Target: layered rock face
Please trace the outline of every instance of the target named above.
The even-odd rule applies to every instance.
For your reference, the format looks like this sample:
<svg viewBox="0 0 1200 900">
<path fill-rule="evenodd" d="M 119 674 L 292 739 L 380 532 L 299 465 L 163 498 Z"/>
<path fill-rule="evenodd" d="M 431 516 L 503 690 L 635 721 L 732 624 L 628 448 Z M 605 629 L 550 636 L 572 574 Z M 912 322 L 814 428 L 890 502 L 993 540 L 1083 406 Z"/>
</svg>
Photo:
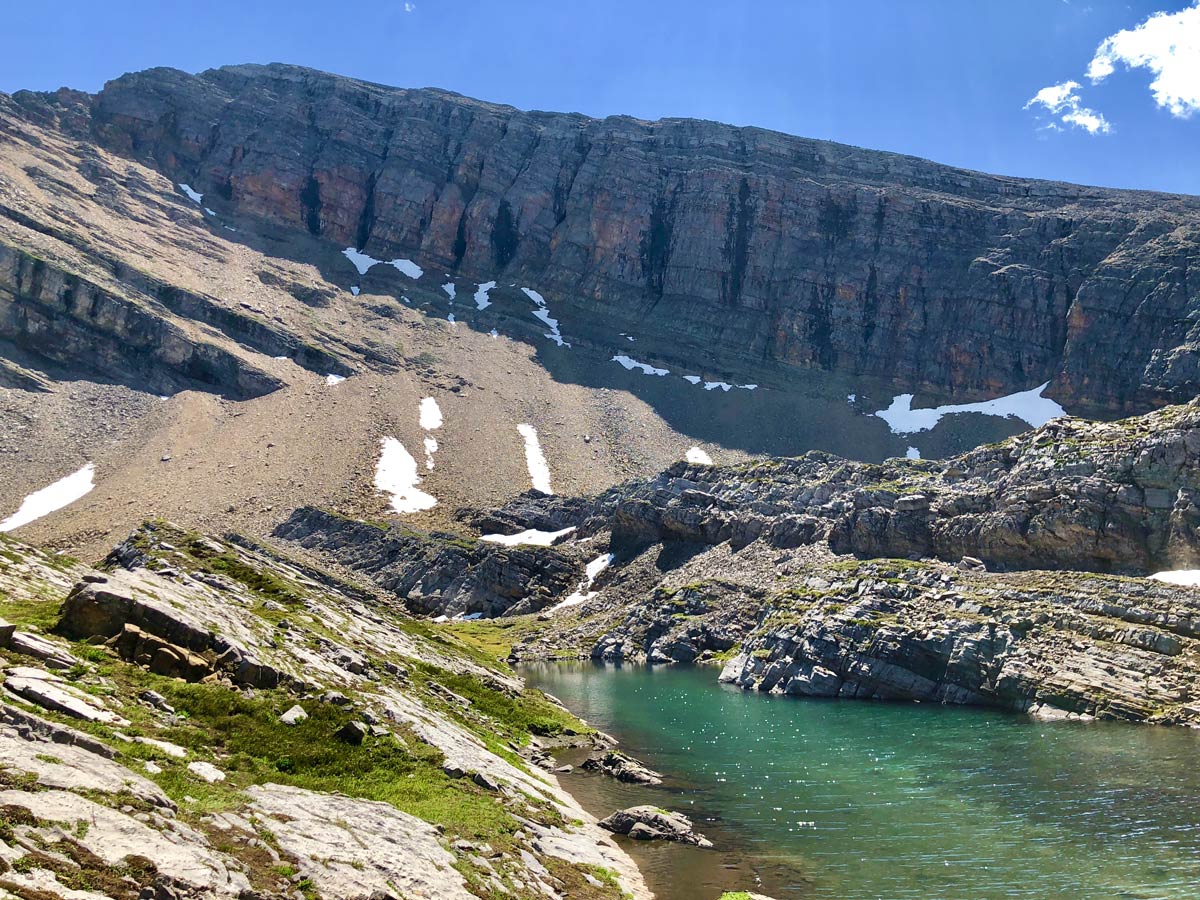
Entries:
<svg viewBox="0 0 1200 900">
<path fill-rule="evenodd" d="M 1193 396 L 1200 382 L 1194 325 L 1200 201 L 1188 198 L 989 176 L 886 153 L 694 120 L 645 121 L 519 111 L 433 90 L 396 90 L 292 66 L 232 66 L 193 76 L 162 68 L 118 78 L 85 105 L 75 93 L 55 98 L 15 95 L 31 114 L 56 115 L 118 152 L 153 160 L 172 178 L 199 186 L 218 205 L 386 258 L 400 254 L 483 278 L 528 276 L 567 301 L 580 322 L 589 315 L 669 339 L 663 354 L 694 358 L 697 348 L 743 370 L 770 362 L 880 376 L 905 386 L 970 395 L 1006 393 L 1052 380 L 1054 396 L 1081 409 L 1133 411 Z"/>
<path fill-rule="evenodd" d="M 526 545 L 510 547 L 444 533 L 422 533 L 397 525 L 389 527 L 355 521 L 320 509 L 305 507 L 297 510 L 275 530 L 275 536 L 330 555 L 340 563 L 367 575 L 377 584 L 403 598 L 411 612 L 436 616 L 480 615 L 488 617 L 537 612 L 579 584 L 583 571 L 574 554 L 562 554 L 553 548 Z"/>
</svg>

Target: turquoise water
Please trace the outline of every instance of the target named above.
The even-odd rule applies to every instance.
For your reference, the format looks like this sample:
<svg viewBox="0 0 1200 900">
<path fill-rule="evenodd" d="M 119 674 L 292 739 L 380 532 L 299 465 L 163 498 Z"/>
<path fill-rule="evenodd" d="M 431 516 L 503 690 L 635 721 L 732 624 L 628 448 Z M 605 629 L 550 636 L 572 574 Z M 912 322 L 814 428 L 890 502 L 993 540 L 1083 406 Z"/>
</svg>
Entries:
<svg viewBox="0 0 1200 900">
<path fill-rule="evenodd" d="M 715 670 L 553 664 L 522 669 L 530 683 L 554 694 L 592 724 L 617 736 L 629 751 L 673 777 L 667 792 L 651 791 L 640 801 L 690 811 L 703 829 L 717 829 L 719 840 L 749 857 L 776 897 L 833 900 L 1010 900 L 1017 897 L 1090 899 L 1200 898 L 1200 735 L 1186 730 L 1103 723 L 1045 723 L 985 710 L 768 697 L 718 685 Z M 709 896 L 678 883 L 687 873 L 671 875 L 674 896 Z"/>
</svg>

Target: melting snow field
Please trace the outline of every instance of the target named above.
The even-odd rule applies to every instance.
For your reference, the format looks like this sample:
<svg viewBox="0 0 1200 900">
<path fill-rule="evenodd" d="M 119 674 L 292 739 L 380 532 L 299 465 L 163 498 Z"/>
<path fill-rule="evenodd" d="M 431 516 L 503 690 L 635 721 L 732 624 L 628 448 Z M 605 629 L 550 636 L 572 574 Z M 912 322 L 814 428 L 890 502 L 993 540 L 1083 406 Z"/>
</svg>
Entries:
<svg viewBox="0 0 1200 900">
<path fill-rule="evenodd" d="M 346 380 L 345 376 L 334 374 L 330 374 L 326 375 L 325 380 L 328 385 L 336 385 Z"/>
<path fill-rule="evenodd" d="M 480 540 L 511 546 L 521 545 L 550 546 L 557 540 L 574 531 L 576 527 L 572 526 L 562 530 L 554 532 L 543 531 L 535 529 L 530 529 L 511 535 L 496 534 L 482 535 Z"/>
<path fill-rule="evenodd" d="M 385 264 L 382 260 L 376 259 L 352 247 L 347 247 L 342 252 L 355 267 L 360 275 L 365 275 L 374 265 Z M 423 274 L 423 269 L 408 259 L 395 259 L 385 263 L 391 265 L 404 274 L 413 279 L 419 279 Z"/>
<path fill-rule="evenodd" d="M 489 282 L 478 284 L 473 298 L 479 311 L 485 309 L 492 304 L 488 293 L 498 285 L 494 280 Z"/>
<path fill-rule="evenodd" d="M 618 363 L 628 370 L 640 369 L 644 374 L 658 376 L 664 376 L 669 374 L 669 370 L 662 368 L 657 368 L 646 363 L 640 362 L 626 355 L 614 355 L 611 360 Z"/>
<path fill-rule="evenodd" d="M 376 468 L 374 482 L 376 489 L 391 495 L 391 506 L 396 513 L 410 513 L 429 509 L 437 504 L 437 499 L 416 487 L 420 483 L 416 461 L 397 439 L 385 436 L 381 441 L 381 453 Z"/>
<path fill-rule="evenodd" d="M 1171 570 L 1152 574 L 1148 578 L 1175 585 L 1196 587 L 1200 585 L 1200 570 Z M 1 525 L 0 530 L 4 530 Z"/>
<path fill-rule="evenodd" d="M 687 452 L 685 457 L 687 462 L 695 464 L 712 465 L 713 461 L 709 455 L 702 449 L 698 447 L 692 447 Z"/>
<path fill-rule="evenodd" d="M 897 395 L 889 407 L 873 414 L 887 422 L 892 433 L 904 435 L 932 429 L 944 415 L 975 412 L 1001 417 L 1015 417 L 1034 427 L 1039 427 L 1054 417 L 1066 415 L 1065 411 L 1058 403 L 1041 395 L 1048 387 L 1048 382 L 1036 388 L 987 401 L 922 409 L 911 409 L 912 394 Z"/>
<path fill-rule="evenodd" d="M 549 614 L 563 609 L 579 605 L 595 597 L 598 592 L 590 591 L 595 580 L 602 571 L 610 565 L 614 558 L 612 554 L 606 553 L 588 563 L 585 569 L 585 578 L 574 592 L 563 600 L 548 610 Z"/>
<path fill-rule="evenodd" d="M 25 497 L 18 511 L 0 523 L 0 532 L 8 532 L 67 506 L 86 495 L 93 489 L 95 469 L 93 463 L 88 463 L 76 472 Z"/>
<path fill-rule="evenodd" d="M 196 191 L 187 184 L 180 183 L 178 186 L 183 193 L 197 205 L 202 205 L 203 194 Z"/>
<path fill-rule="evenodd" d="M 553 494 L 551 483 L 549 467 L 540 445 L 536 428 L 523 422 L 516 427 L 524 439 L 527 466 L 534 489 L 546 494 Z"/>
</svg>

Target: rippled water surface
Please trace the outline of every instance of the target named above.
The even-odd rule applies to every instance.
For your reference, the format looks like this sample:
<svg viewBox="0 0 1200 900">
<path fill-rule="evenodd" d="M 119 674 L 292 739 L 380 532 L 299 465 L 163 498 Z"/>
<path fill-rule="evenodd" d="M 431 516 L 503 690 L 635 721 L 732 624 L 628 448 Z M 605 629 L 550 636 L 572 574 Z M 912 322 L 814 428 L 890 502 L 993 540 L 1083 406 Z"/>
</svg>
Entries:
<svg viewBox="0 0 1200 900">
<path fill-rule="evenodd" d="M 667 792 L 650 791 L 641 801 L 691 811 L 705 830 L 715 829 L 719 845 L 739 848 L 776 896 L 835 900 L 1000 900 L 1004 898 L 1200 898 L 1200 736 L 1190 731 L 1105 723 L 1042 723 L 994 712 L 926 706 L 802 700 L 748 694 L 716 683 L 716 670 L 552 664 L 523 670 L 531 683 L 554 694 L 592 724 L 617 736 L 629 751 L 673 777 Z M 671 863 L 684 870 L 658 876 L 671 897 L 706 897 L 710 882 L 687 885 L 689 852 Z M 713 870 L 711 858 L 697 869 Z"/>
</svg>

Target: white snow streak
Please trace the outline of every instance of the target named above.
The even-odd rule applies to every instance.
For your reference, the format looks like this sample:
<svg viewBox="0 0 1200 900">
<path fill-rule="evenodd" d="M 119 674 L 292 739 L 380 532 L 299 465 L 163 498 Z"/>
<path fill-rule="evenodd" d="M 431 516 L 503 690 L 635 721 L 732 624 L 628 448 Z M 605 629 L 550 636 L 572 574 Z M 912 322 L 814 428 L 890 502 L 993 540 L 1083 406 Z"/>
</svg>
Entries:
<svg viewBox="0 0 1200 900">
<path fill-rule="evenodd" d="M 606 553 L 589 562 L 585 569 L 585 578 L 579 585 L 576 590 L 562 601 L 549 609 L 548 613 L 553 613 L 563 609 L 579 605 L 595 597 L 598 592 L 590 591 L 595 580 L 602 571 L 610 565 L 614 558 L 612 554 Z"/>
<path fill-rule="evenodd" d="M 543 336 L 552 340 L 560 347 L 570 347 L 570 344 L 563 340 L 557 319 L 552 318 L 549 313 L 545 299 L 538 291 L 522 286 L 521 291 L 538 307 L 533 312 L 534 316 L 543 322 L 551 330 Z"/>
<path fill-rule="evenodd" d="M 576 527 L 572 526 L 560 531 L 550 532 L 533 529 L 529 529 L 513 535 L 496 534 L 482 535 L 480 540 L 502 544 L 508 546 L 515 546 L 521 544 L 539 546 L 550 546 L 560 538 L 574 531 Z"/>
<path fill-rule="evenodd" d="M 614 355 L 611 360 L 618 363 L 628 370 L 640 369 L 644 374 L 658 376 L 664 376 L 669 374 L 669 370 L 662 368 L 656 368 L 646 363 L 640 362 L 626 355 Z"/>
<path fill-rule="evenodd" d="M 92 463 L 88 463 L 76 472 L 48 486 L 26 496 L 17 512 L 0 522 L 0 532 L 9 532 L 75 502 L 93 489 L 95 468 Z"/>
<path fill-rule="evenodd" d="M 494 280 L 489 282 L 478 284 L 473 298 L 479 311 L 485 309 L 492 304 L 487 294 L 498 285 Z"/>
<path fill-rule="evenodd" d="M 527 466 L 531 479 L 533 488 L 546 494 L 554 494 L 551 485 L 550 472 L 547 462 L 540 445 L 536 429 L 527 423 L 523 423 L 516 426 L 518 431 L 524 439 Z"/>
<path fill-rule="evenodd" d="M 376 469 L 374 484 L 378 490 L 391 495 L 391 506 L 396 513 L 408 513 L 429 509 L 437 504 L 436 498 L 418 489 L 420 479 L 417 473 L 417 463 L 400 442 L 393 437 L 384 437 L 381 441 L 381 453 Z"/>
<path fill-rule="evenodd" d="M 357 286 L 353 286 L 349 289 L 353 296 L 357 297 L 360 293 L 360 288 Z"/>
<path fill-rule="evenodd" d="M 433 457 L 438 449 L 438 444 L 436 440 L 426 436 L 423 441 L 426 455 L 426 467 L 429 471 L 434 469 L 434 462 Z"/>
<path fill-rule="evenodd" d="M 456 297 L 456 287 L 453 282 L 448 282 L 442 285 L 442 289 L 448 296 L 452 303 Z"/>
<path fill-rule="evenodd" d="M 700 376 L 694 375 L 685 375 L 681 377 L 687 381 L 694 385 L 699 385 L 703 379 Z"/>
<path fill-rule="evenodd" d="M 725 382 L 704 382 L 704 390 L 709 391 L 719 388 L 724 391 L 727 392 L 732 389 L 733 385 Z"/>
<path fill-rule="evenodd" d="M 688 463 L 707 465 L 713 465 L 713 461 L 707 452 L 698 447 L 691 447 L 686 454 L 686 459 Z"/>
<path fill-rule="evenodd" d="M 912 394 L 897 395 L 888 409 L 877 411 L 874 415 L 885 420 L 893 433 L 903 435 L 932 429 L 944 415 L 975 412 L 1002 417 L 1015 417 L 1034 427 L 1039 427 L 1054 417 L 1066 415 L 1065 411 L 1058 403 L 1041 395 L 1048 387 L 1049 382 L 1030 390 L 976 403 L 944 406 L 933 408 L 911 409 Z"/>
<path fill-rule="evenodd" d="M 196 191 L 187 184 L 180 183 L 178 186 L 192 201 L 198 205 L 202 205 L 203 194 Z"/>
</svg>

